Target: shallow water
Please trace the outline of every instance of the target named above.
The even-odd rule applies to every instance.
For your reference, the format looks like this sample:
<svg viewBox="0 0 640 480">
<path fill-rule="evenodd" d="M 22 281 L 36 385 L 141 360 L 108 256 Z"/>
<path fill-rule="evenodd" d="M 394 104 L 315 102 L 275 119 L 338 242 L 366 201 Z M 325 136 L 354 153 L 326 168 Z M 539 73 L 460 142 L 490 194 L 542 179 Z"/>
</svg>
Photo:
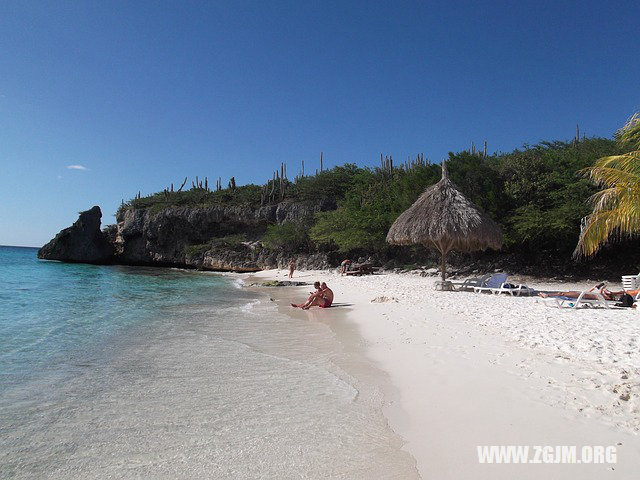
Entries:
<svg viewBox="0 0 640 480">
<path fill-rule="evenodd" d="M 266 299 L 223 276 L 176 270 L 75 265 L 36 261 L 34 249 L 0 249 L 0 478 L 93 478 L 97 477 L 216 478 L 416 478 L 415 461 L 401 448 L 401 440 L 389 429 L 381 412 L 381 399 L 374 388 L 364 388 L 331 360 L 337 355 L 347 355 L 327 325 L 284 316 Z"/>
</svg>

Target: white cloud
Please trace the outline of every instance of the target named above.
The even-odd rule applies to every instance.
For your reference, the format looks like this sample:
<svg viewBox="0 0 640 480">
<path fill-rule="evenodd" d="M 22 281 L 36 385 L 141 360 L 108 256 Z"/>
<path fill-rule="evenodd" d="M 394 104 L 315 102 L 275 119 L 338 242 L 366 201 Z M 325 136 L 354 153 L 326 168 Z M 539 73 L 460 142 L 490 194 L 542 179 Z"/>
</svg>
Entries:
<svg viewBox="0 0 640 480">
<path fill-rule="evenodd" d="M 78 170 L 82 170 L 84 171 L 89 170 L 88 168 L 82 165 L 69 165 L 65 168 L 69 169 Z"/>
</svg>

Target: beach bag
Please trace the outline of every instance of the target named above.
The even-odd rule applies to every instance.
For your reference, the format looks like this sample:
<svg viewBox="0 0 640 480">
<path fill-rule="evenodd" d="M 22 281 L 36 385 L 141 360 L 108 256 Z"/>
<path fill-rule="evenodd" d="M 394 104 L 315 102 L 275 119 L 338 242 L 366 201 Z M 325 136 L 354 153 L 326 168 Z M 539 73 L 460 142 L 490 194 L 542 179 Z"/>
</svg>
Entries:
<svg viewBox="0 0 640 480">
<path fill-rule="evenodd" d="M 632 307 L 634 303 L 634 300 L 632 296 L 626 293 L 624 293 L 620 298 L 620 302 L 615 304 L 615 306 L 622 307 Z"/>
</svg>

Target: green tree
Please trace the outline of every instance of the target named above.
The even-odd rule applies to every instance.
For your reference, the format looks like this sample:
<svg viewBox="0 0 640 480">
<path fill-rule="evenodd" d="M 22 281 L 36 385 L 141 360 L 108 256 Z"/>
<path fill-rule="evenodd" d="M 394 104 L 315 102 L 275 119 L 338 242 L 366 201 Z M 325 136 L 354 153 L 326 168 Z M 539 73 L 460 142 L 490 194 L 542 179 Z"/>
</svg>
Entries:
<svg viewBox="0 0 640 480">
<path fill-rule="evenodd" d="M 546 142 L 502 155 L 497 159 L 503 194 L 495 218 L 502 226 L 507 249 L 533 253 L 545 250 L 567 255 L 571 254 L 574 240 L 579 233 L 581 218 L 588 214 L 589 208 L 586 201 L 595 191 L 591 183 L 579 174 L 580 170 L 592 165 L 598 157 L 616 151 L 614 142 L 604 139 L 584 139 L 577 143 L 559 142 Z"/>
<path fill-rule="evenodd" d="M 591 197 L 593 212 L 587 217 L 581 232 L 575 252 L 576 256 L 593 256 L 608 240 L 632 237 L 640 234 L 640 116 L 636 112 L 624 127 L 617 132 L 616 138 L 621 148 L 628 149 L 625 153 L 601 158 L 591 167 L 583 172 L 603 189 Z"/>
<path fill-rule="evenodd" d="M 422 165 L 408 171 L 396 168 L 391 175 L 378 169 L 362 169 L 353 179 L 353 183 L 336 210 L 316 214 L 316 223 L 311 230 L 311 238 L 317 243 L 334 247 L 344 253 L 354 251 L 380 251 L 389 248 L 385 240 L 389 228 L 397 216 L 412 204 L 427 186 L 432 184 L 439 179 L 440 169 L 438 165 Z"/>
</svg>

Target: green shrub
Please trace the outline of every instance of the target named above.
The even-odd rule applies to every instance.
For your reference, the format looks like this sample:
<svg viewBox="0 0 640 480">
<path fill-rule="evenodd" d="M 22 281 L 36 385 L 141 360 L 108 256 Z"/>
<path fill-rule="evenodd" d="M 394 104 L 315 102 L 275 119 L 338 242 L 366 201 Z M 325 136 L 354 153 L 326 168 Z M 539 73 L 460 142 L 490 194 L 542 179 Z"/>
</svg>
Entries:
<svg viewBox="0 0 640 480">
<path fill-rule="evenodd" d="M 189 245 L 185 247 L 185 253 L 189 256 L 195 256 L 200 255 L 209 250 L 222 249 L 238 251 L 243 251 L 246 247 L 242 242 L 246 242 L 246 236 L 243 234 L 237 234 L 213 238 L 204 244 Z"/>
<path fill-rule="evenodd" d="M 268 248 L 288 252 L 296 252 L 307 249 L 311 246 L 308 233 L 309 228 L 307 224 L 291 222 L 285 222 L 281 224 L 269 225 L 265 234 L 261 240 Z"/>
<path fill-rule="evenodd" d="M 613 140 L 594 138 L 573 142 L 546 142 L 483 158 L 468 152 L 449 153 L 448 166 L 451 179 L 467 197 L 488 213 L 502 227 L 506 251 L 547 251 L 565 257 L 574 249 L 579 232 L 581 219 L 590 212 L 587 200 L 596 187 L 579 173 L 600 157 L 622 153 Z M 395 168 L 392 175 L 378 168 L 360 168 L 351 163 L 299 179 L 297 183 L 286 182 L 286 200 L 318 203 L 330 198 L 337 203 L 337 209 L 316 214 L 312 221 L 268 226 L 262 240 L 268 247 L 283 251 L 294 252 L 316 248 L 335 249 L 345 253 L 354 251 L 391 252 L 385 240 L 388 229 L 400 213 L 410 206 L 425 189 L 441 179 L 441 165 L 418 165 L 411 169 Z M 162 192 L 132 200 L 120 208 L 149 208 L 154 213 L 170 206 L 242 205 L 259 207 L 264 199 L 262 186 L 247 185 L 213 192 L 198 188 L 180 192 Z M 235 248 L 229 240 L 216 240 L 226 248 Z"/>
</svg>

